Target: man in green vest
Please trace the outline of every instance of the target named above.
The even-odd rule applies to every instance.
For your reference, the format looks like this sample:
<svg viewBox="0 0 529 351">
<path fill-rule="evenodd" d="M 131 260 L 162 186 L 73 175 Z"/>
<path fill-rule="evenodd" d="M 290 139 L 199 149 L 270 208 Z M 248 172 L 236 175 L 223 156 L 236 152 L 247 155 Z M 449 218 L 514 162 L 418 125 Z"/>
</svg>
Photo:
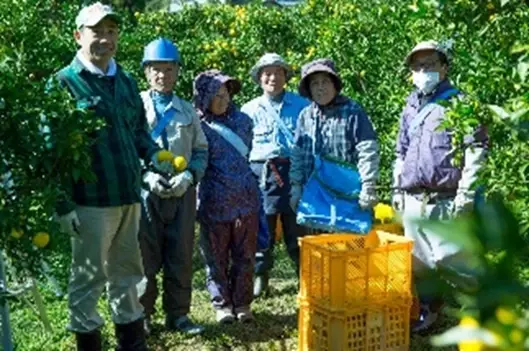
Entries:
<svg viewBox="0 0 529 351">
<path fill-rule="evenodd" d="M 143 326 L 143 308 L 139 300 L 145 281 L 138 239 L 140 215 L 141 166 L 140 159 L 153 171 L 167 173 L 173 166 L 166 162 L 158 162 L 158 154 L 161 150 L 153 141 L 148 132 L 143 104 L 135 80 L 118 65 L 113 58 L 117 49 L 120 19 L 111 7 L 98 2 L 83 8 L 76 18 L 75 39 L 80 48 L 72 62 L 57 74 L 56 79 L 76 98 L 78 107 L 92 110 L 106 122 L 106 126 L 98 131 L 91 147 L 92 168 L 97 181 L 91 182 L 81 180 L 64 187 L 66 197 L 56 205 L 57 219 L 63 231 L 72 236 L 72 255 L 71 276 L 68 288 L 70 319 L 68 329 L 76 334 L 77 350 L 102 351 L 100 329 L 104 322 L 97 312 L 97 303 L 106 285 L 113 323 L 116 328 L 117 350 L 138 351 L 147 349 Z"/>
</svg>

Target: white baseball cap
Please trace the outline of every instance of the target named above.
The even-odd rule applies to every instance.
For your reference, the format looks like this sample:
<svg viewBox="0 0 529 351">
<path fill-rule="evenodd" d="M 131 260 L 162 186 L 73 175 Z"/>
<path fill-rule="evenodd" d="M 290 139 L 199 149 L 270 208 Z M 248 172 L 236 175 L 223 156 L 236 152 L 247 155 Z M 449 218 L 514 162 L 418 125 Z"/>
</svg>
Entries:
<svg viewBox="0 0 529 351">
<path fill-rule="evenodd" d="M 109 17 L 114 21 L 119 24 L 120 22 L 120 18 L 118 14 L 114 12 L 111 6 L 102 4 L 101 2 L 97 2 L 82 8 L 76 18 L 75 22 L 78 29 L 84 26 L 88 26 L 88 27 L 97 25 L 100 21 L 107 17 Z"/>
</svg>

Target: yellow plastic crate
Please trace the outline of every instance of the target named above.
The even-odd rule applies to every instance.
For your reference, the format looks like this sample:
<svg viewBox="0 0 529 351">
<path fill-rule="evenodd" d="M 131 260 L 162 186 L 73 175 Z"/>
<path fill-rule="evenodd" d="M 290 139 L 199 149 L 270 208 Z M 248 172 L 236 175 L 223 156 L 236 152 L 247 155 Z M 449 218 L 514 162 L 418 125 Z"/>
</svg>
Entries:
<svg viewBox="0 0 529 351">
<path fill-rule="evenodd" d="M 410 314 L 411 300 L 400 304 L 372 305 L 338 313 L 313 305 L 306 301 L 300 299 L 298 322 L 298 351 L 373 351 L 377 350 L 384 351 L 404 351 L 409 350 L 410 331 Z"/>
<path fill-rule="evenodd" d="M 337 310 L 352 309 L 370 304 L 381 304 L 389 302 L 408 301 L 412 295 L 411 283 L 412 279 L 412 241 L 404 237 L 379 231 L 371 232 L 379 242 L 371 249 L 373 238 L 368 236 L 347 234 L 329 234 L 303 237 L 299 239 L 301 256 L 300 263 L 300 297 L 329 310 Z M 365 246 L 368 239 L 370 245 Z"/>
</svg>

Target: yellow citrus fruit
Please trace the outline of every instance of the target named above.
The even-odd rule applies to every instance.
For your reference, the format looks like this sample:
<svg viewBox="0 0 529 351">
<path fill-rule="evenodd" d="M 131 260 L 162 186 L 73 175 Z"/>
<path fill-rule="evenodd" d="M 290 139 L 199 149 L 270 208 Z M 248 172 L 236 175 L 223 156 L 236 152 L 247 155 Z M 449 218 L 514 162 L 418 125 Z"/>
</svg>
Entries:
<svg viewBox="0 0 529 351">
<path fill-rule="evenodd" d="M 481 341 L 479 340 L 468 339 L 470 340 L 465 340 L 458 343 L 458 347 L 460 351 L 486 351 L 493 350 L 493 348 L 490 348 Z M 470 316 L 464 316 L 461 320 L 459 325 L 464 328 L 470 330 L 475 329 L 480 327 L 479 321 Z M 496 340 L 498 340 L 497 336 L 494 334 L 492 334 Z"/>
<path fill-rule="evenodd" d="M 16 239 L 20 239 L 23 236 L 24 232 L 22 230 L 13 228 L 11 232 L 11 236 Z"/>
<path fill-rule="evenodd" d="M 509 335 L 510 340 L 514 343 L 516 344 L 520 344 L 524 339 L 524 335 L 522 331 L 518 329 L 513 329 Z"/>
<path fill-rule="evenodd" d="M 175 156 L 173 160 L 173 164 L 177 172 L 181 172 L 186 169 L 187 165 L 187 161 L 186 160 L 183 156 Z"/>
<path fill-rule="evenodd" d="M 382 203 L 378 203 L 374 208 L 374 213 L 375 219 L 381 222 L 382 223 L 391 222 L 393 219 L 395 215 L 392 207 L 389 205 Z"/>
<path fill-rule="evenodd" d="M 507 308 L 501 306 L 497 308 L 496 313 L 496 317 L 499 322 L 505 325 L 513 325 L 516 321 L 517 317 L 515 313 L 511 310 Z"/>
<path fill-rule="evenodd" d="M 171 151 L 165 150 L 163 150 L 159 152 L 157 156 L 157 160 L 160 162 L 170 162 L 173 160 L 174 156 Z"/>
<path fill-rule="evenodd" d="M 48 233 L 44 232 L 38 232 L 33 238 L 32 240 L 34 245 L 40 248 L 43 248 L 48 245 L 50 238 Z"/>
<path fill-rule="evenodd" d="M 466 328 L 474 328 L 479 327 L 479 322 L 475 319 L 474 318 L 469 316 L 466 316 L 462 318 L 459 325 Z"/>
</svg>

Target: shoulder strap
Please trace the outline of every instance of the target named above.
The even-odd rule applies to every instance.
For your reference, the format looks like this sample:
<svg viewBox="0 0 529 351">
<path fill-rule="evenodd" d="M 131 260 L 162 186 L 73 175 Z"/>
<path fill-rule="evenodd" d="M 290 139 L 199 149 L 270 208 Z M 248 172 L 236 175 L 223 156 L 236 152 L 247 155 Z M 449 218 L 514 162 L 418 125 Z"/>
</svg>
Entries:
<svg viewBox="0 0 529 351">
<path fill-rule="evenodd" d="M 287 141 L 289 147 L 292 148 L 294 144 L 294 136 L 292 132 L 290 131 L 288 127 L 278 114 L 272 109 L 269 103 L 266 99 L 262 99 L 261 105 L 265 108 L 267 114 L 271 115 L 278 126 L 278 127 L 280 131 L 285 137 Z"/>
<path fill-rule="evenodd" d="M 168 108 L 164 113 L 164 114 L 160 120 L 159 119 L 151 132 L 151 136 L 153 140 L 157 140 L 163 132 L 168 124 L 176 115 L 176 110 L 172 108 Z"/>
<path fill-rule="evenodd" d="M 453 96 L 459 94 L 459 90 L 458 90 L 454 88 L 451 88 L 446 90 L 434 98 L 434 101 L 441 100 L 447 100 Z"/>
<path fill-rule="evenodd" d="M 453 96 L 458 94 L 459 92 L 456 88 L 447 89 L 447 90 L 436 96 L 424 106 L 411 122 L 409 127 L 408 132 L 411 135 L 422 125 L 427 117 L 433 110 L 436 106 L 436 101 L 443 100 L 447 100 Z"/>
<path fill-rule="evenodd" d="M 209 122 L 206 122 L 208 126 L 219 134 L 223 138 L 229 143 L 245 158 L 247 158 L 249 151 L 249 149 L 240 137 L 233 131 L 228 127 L 222 124 L 213 121 Z"/>
</svg>

